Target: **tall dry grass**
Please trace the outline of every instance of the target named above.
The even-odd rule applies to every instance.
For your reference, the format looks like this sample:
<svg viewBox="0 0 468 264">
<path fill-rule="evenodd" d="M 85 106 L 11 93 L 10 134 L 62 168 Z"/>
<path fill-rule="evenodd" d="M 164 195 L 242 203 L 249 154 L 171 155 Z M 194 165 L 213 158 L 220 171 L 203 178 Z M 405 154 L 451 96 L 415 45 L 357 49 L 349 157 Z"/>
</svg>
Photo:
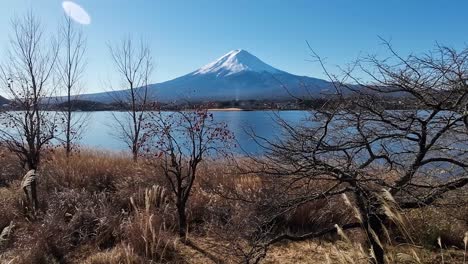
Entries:
<svg viewBox="0 0 468 264">
<path fill-rule="evenodd" d="M 144 207 L 142 208 L 138 206 L 133 197 L 130 197 L 130 201 L 134 209 L 132 215 L 124 225 L 125 236 L 129 246 L 138 254 L 157 263 L 166 263 L 177 258 L 176 245 L 177 241 L 172 233 L 174 226 L 173 216 L 169 211 L 170 206 L 167 200 L 165 188 L 158 186 L 153 186 L 152 188 L 145 190 Z"/>
<path fill-rule="evenodd" d="M 15 225 L 8 240 L 0 244 L 0 263 L 87 263 L 92 264 L 189 262 L 198 258 L 188 246 L 178 242 L 174 231 L 177 221 L 173 197 L 162 173 L 154 163 L 145 162 L 133 163 L 131 157 L 124 154 L 84 150 L 67 160 L 63 152 L 57 151 L 49 153 L 39 171 L 38 181 L 40 209 L 35 218 L 31 218 L 22 205 L 23 194 L 19 187 L 21 177 L 24 172 L 10 153 L 3 153 L 0 157 L 3 166 L 0 170 L 0 232 L 11 223 Z M 261 215 L 262 207 L 241 199 L 252 201 L 272 201 L 272 191 L 278 184 L 260 175 L 242 175 L 236 166 L 226 161 L 206 160 L 200 168 L 200 176 L 194 187 L 188 206 L 189 230 L 188 239 L 208 254 L 215 255 L 212 259 L 224 260 L 228 263 L 237 263 L 249 257 L 262 256 L 264 250 L 250 241 L 250 232 L 256 228 L 255 222 Z M 391 197 L 382 196 L 387 207 L 385 211 L 395 224 L 387 231 L 387 241 L 381 241 L 387 245 L 389 261 L 393 263 L 428 263 L 441 260 L 443 254 L 445 263 L 463 260 L 463 252 L 467 243 L 464 235 L 467 229 L 467 210 L 460 209 L 460 201 L 467 201 L 466 190 L 455 197 L 446 197 L 446 204 L 402 213 L 391 205 Z M 352 199 L 344 200 L 339 198 L 306 203 L 278 219 L 279 226 L 271 232 L 306 233 L 345 223 L 359 218 L 354 208 Z M 360 231 L 342 231 L 339 236 L 331 236 L 324 239 L 305 243 L 318 244 L 315 253 L 320 255 L 314 259 L 326 263 L 365 263 L 372 255 L 371 251 L 363 246 L 367 238 Z M 264 262 L 288 262 L 305 253 L 302 244 L 292 243 L 273 246 L 268 252 Z M 459 210 L 453 210 L 450 204 L 457 204 Z M 314 258 L 302 259 L 312 264 Z M 436 244 L 440 236 L 442 249 Z M 321 184 L 317 183 L 315 188 L 321 188 Z"/>
</svg>

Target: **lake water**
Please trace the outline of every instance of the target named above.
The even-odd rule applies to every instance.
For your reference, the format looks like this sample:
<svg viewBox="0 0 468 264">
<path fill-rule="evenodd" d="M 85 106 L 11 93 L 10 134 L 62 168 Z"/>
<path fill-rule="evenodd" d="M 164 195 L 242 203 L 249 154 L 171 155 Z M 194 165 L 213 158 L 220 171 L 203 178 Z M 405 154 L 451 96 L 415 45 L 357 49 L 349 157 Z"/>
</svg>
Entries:
<svg viewBox="0 0 468 264">
<path fill-rule="evenodd" d="M 298 124 L 308 115 L 308 111 L 282 111 L 278 112 L 266 111 L 213 111 L 214 120 L 218 122 L 225 122 L 234 134 L 237 141 L 242 150 L 240 148 L 233 150 L 236 152 L 260 153 L 262 150 L 253 140 L 251 136 L 245 131 L 252 131 L 257 135 L 269 139 L 273 139 L 280 136 L 281 130 L 275 120 L 277 115 L 291 124 Z M 82 134 L 81 145 L 92 148 L 118 151 L 127 150 L 126 145 L 116 137 L 117 132 L 114 125 L 115 120 L 112 114 L 119 115 L 127 115 L 123 112 L 98 112 L 84 113 L 79 114 L 89 115 L 89 122 Z"/>
</svg>

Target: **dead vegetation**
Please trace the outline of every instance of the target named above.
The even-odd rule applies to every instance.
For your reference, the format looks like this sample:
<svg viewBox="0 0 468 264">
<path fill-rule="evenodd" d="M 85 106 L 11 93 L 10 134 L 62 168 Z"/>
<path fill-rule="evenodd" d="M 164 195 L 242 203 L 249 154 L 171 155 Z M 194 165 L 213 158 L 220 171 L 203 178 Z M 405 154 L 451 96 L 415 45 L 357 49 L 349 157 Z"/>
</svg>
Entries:
<svg viewBox="0 0 468 264">
<path fill-rule="evenodd" d="M 267 235 L 288 233 L 297 235 L 320 231 L 336 224 L 340 226 L 353 219 L 353 209 L 341 198 L 306 203 L 282 217 L 274 228 L 258 232 L 265 204 L 260 203 L 271 194 L 272 182 L 258 175 L 240 175 L 237 167 L 226 161 L 206 161 L 200 167 L 200 180 L 195 186 L 187 209 L 188 229 L 186 243 L 182 243 L 177 232 L 177 212 L 172 194 L 168 191 L 163 172 L 142 162 L 135 164 L 131 157 L 121 154 L 88 151 L 84 150 L 70 157 L 69 162 L 62 151 L 50 152 L 39 174 L 38 190 L 40 194 L 39 209 L 34 217 L 24 209 L 24 195 L 20 189 L 20 178 L 14 179 L 5 174 L 1 176 L 7 185 L 0 188 L 0 229 L 4 230 L 11 225 L 11 232 L 2 238 L 0 245 L 0 263 L 127 263 L 254 263 L 258 261 L 265 263 L 367 263 L 370 259 L 364 246 L 365 234 L 356 229 L 327 235 L 306 241 L 292 242 L 284 241 L 270 245 L 263 244 Z M 397 227 L 389 228 L 392 243 L 387 246 L 390 263 L 429 263 L 440 262 L 443 253 L 445 263 L 463 263 L 464 235 L 467 228 L 466 216 L 467 204 L 466 190 L 460 190 L 460 194 L 447 197 L 441 203 L 422 209 L 413 209 L 402 214 L 405 226 L 412 239 L 407 239 Z M 13 169 L 12 159 L 6 153 L 0 162 Z M 236 197 L 229 197 L 233 190 L 247 200 L 243 201 Z M 10 173 L 22 176 L 23 171 L 19 169 Z M 317 184 L 315 188 L 324 188 L 326 183 Z M 442 242 L 442 251 L 437 242 L 439 236 Z"/>
</svg>

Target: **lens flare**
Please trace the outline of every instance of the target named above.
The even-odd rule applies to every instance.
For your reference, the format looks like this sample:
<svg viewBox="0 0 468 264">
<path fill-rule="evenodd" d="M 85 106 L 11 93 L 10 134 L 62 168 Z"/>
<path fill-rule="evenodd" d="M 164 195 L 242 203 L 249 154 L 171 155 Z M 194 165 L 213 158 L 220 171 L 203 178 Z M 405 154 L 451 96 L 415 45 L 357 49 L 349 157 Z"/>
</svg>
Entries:
<svg viewBox="0 0 468 264">
<path fill-rule="evenodd" d="M 68 16 L 76 22 L 80 24 L 87 25 L 91 24 L 91 18 L 87 12 L 79 5 L 71 1 L 63 1 L 62 6 L 67 16 Z"/>
</svg>

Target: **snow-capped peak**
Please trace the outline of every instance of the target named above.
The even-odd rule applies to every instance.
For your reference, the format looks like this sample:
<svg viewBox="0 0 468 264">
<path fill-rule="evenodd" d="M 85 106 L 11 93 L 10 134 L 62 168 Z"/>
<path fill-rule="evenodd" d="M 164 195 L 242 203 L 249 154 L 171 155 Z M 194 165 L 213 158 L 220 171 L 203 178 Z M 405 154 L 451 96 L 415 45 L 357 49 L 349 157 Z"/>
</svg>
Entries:
<svg viewBox="0 0 468 264">
<path fill-rule="evenodd" d="M 193 75 L 204 74 L 215 74 L 218 76 L 226 76 L 244 71 L 263 72 L 276 73 L 280 72 L 280 71 L 269 65 L 265 63 L 253 55 L 246 51 L 241 49 L 236 49 L 226 54 L 217 60 L 202 67 L 194 72 L 193 71 Z"/>
</svg>

